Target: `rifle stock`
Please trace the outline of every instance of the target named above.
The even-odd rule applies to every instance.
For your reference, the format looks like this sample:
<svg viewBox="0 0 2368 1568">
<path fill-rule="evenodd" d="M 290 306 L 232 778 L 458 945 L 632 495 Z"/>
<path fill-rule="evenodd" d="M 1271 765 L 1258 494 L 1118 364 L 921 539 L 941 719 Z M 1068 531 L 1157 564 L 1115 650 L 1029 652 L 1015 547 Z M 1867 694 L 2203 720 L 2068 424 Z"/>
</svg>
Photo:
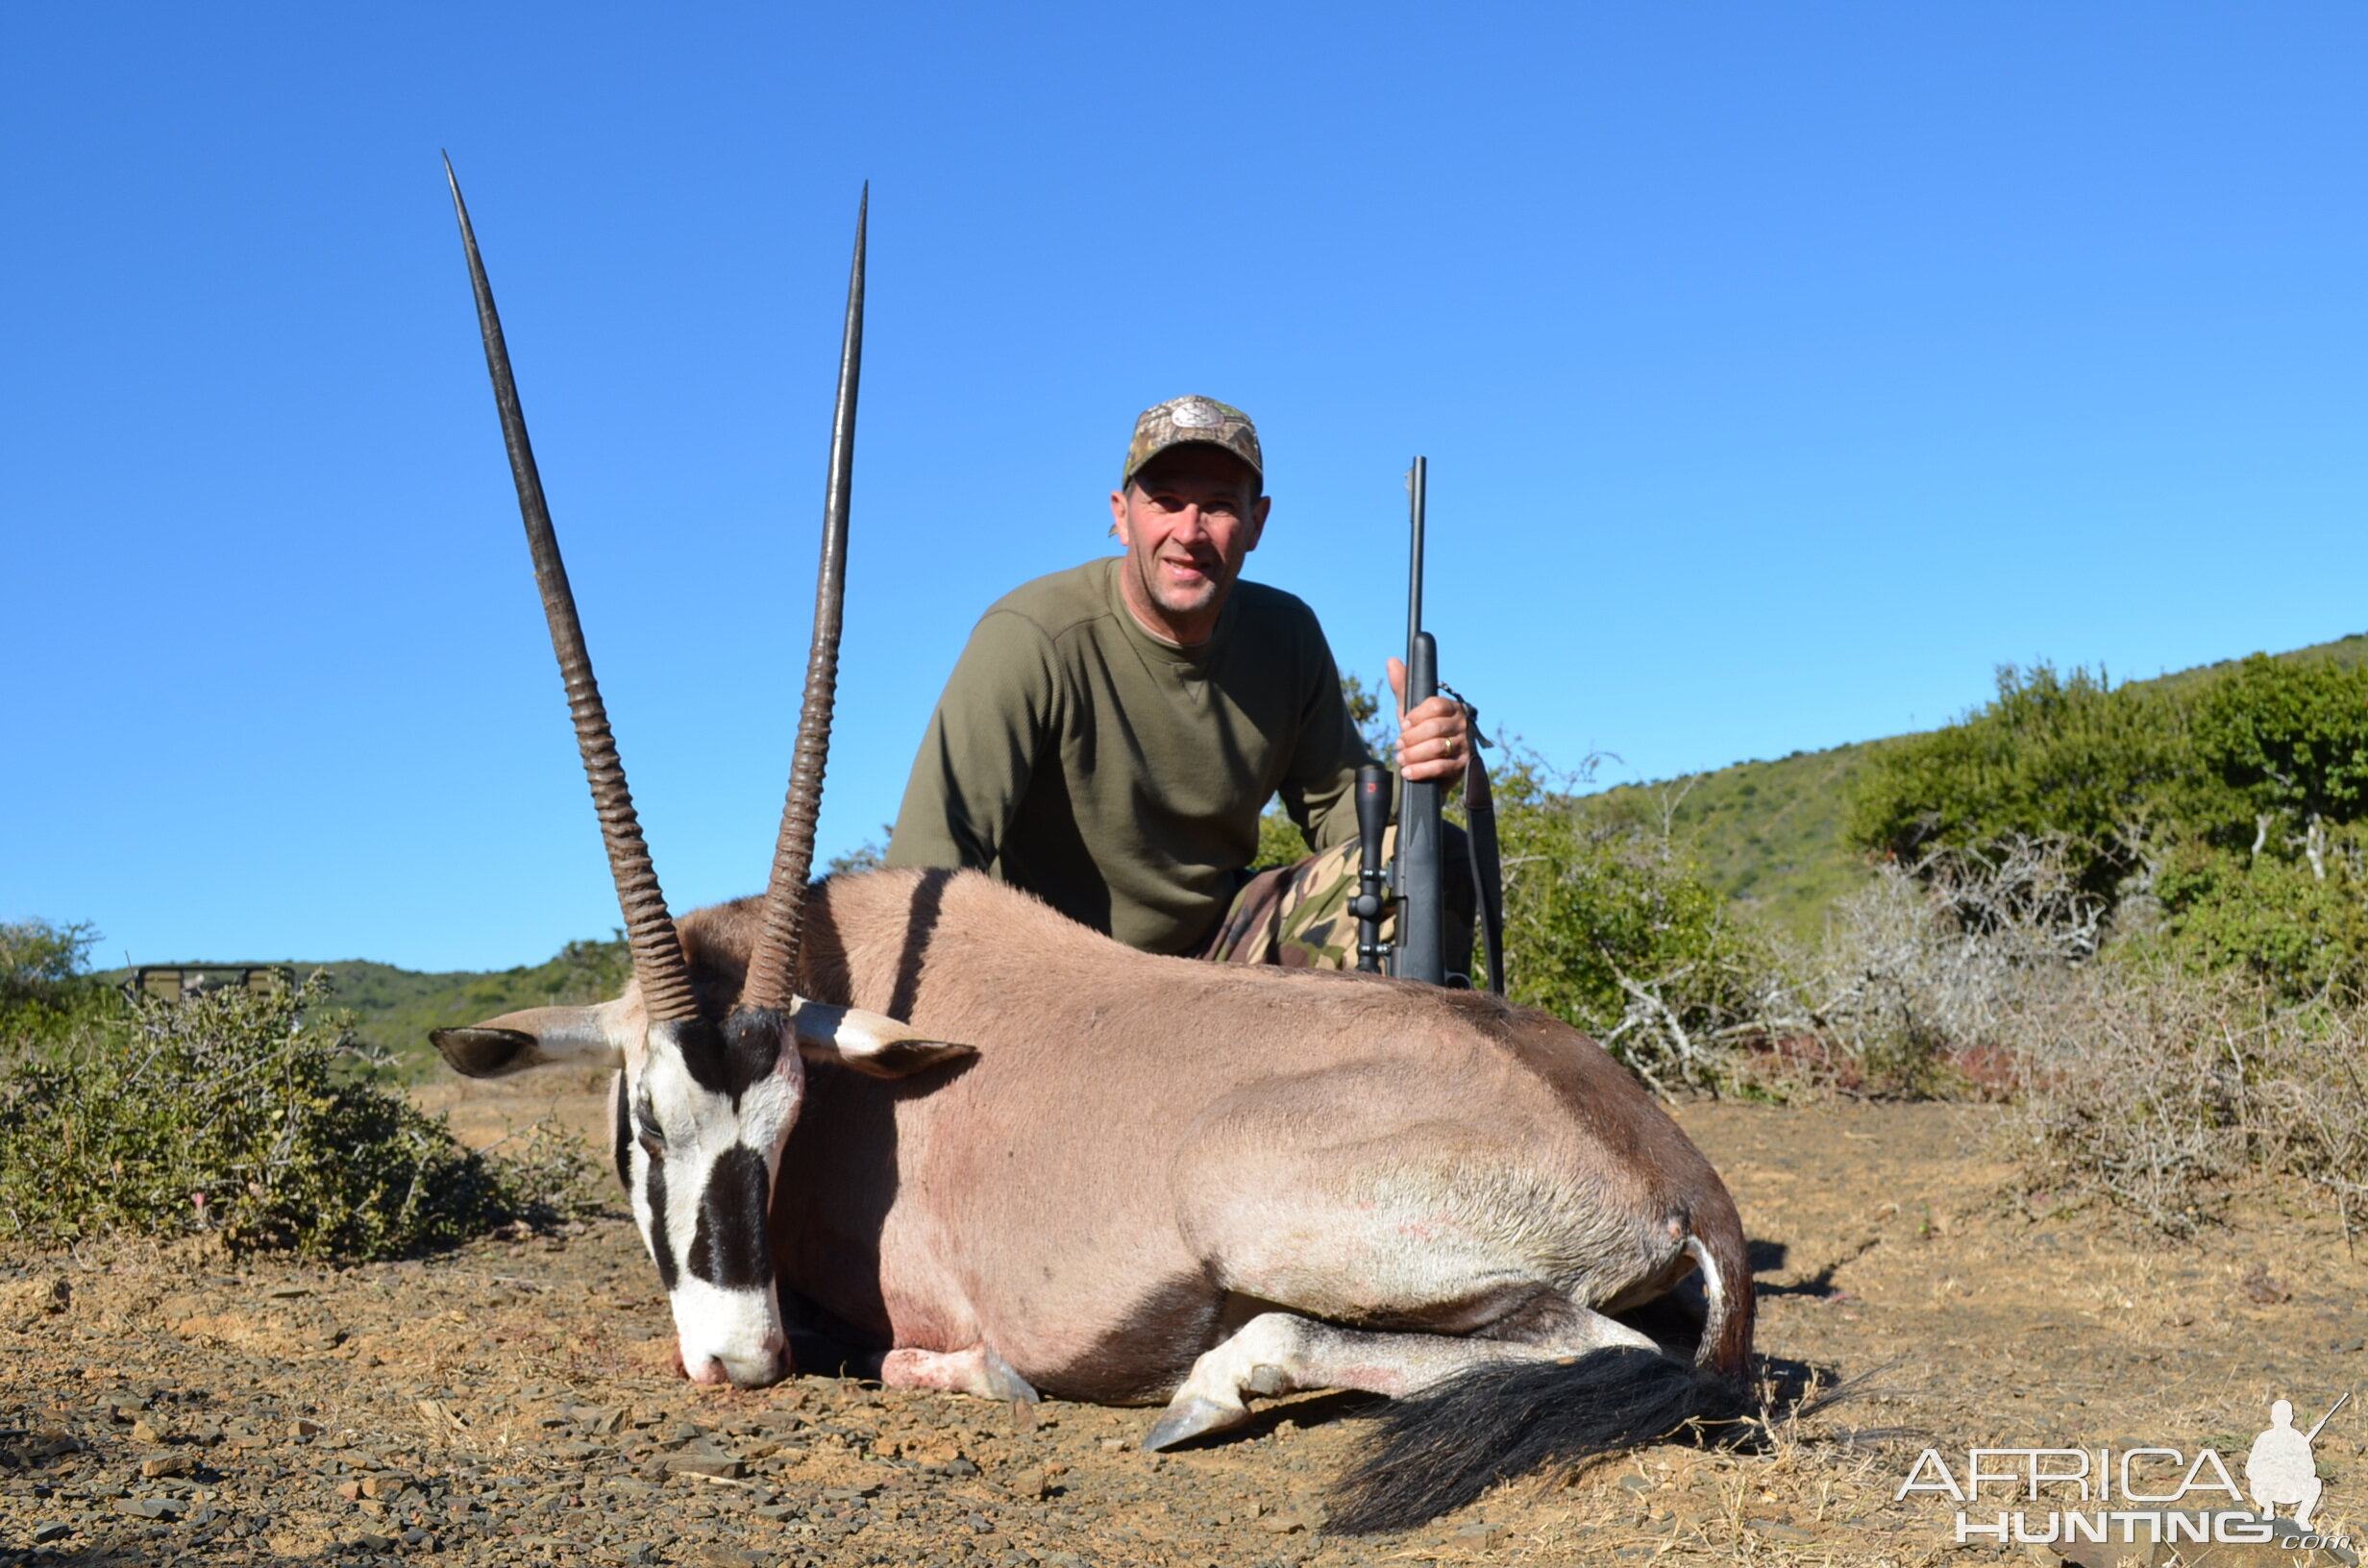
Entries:
<svg viewBox="0 0 2368 1568">
<path fill-rule="evenodd" d="M 1397 976 L 1437 985 L 1446 984 L 1442 787 L 1431 781 L 1402 781 L 1398 841 L 1399 900 L 1395 949 Z M 1426 631 L 1416 635 L 1408 666 L 1407 701 L 1410 709 L 1436 693 L 1436 648 Z"/>
</svg>

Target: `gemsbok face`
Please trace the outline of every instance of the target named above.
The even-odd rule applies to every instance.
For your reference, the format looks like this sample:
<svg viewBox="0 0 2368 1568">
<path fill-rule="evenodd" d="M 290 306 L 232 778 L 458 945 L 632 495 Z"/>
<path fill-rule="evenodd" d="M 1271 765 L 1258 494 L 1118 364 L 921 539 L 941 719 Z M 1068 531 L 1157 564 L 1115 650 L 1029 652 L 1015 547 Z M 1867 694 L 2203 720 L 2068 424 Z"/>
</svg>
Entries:
<svg viewBox="0 0 2368 1568">
<path fill-rule="evenodd" d="M 738 1050 L 705 1019 L 650 1024 L 641 1013 L 637 987 L 619 1002 L 601 1008 L 538 1010 L 433 1035 L 438 1047 L 458 1069 L 480 1075 L 558 1061 L 587 1066 L 616 1062 L 609 1105 L 612 1162 L 674 1311 L 683 1370 L 697 1382 L 752 1386 L 776 1382 L 789 1370 L 766 1223 L 771 1186 L 803 1092 L 802 1065 L 796 1051 L 776 1049 L 777 1038 L 743 1030 Z"/>
<path fill-rule="evenodd" d="M 614 1066 L 608 1106 L 611 1160 L 672 1307 L 683 1372 L 699 1383 L 759 1386 L 790 1372 L 768 1221 L 782 1153 L 803 1102 L 806 1058 L 829 1061 L 874 1077 L 892 1080 L 971 1052 L 970 1047 L 924 1040 L 879 1014 L 798 1000 L 784 1029 L 777 1017 L 736 1013 L 726 1025 L 649 1023 L 636 981 L 619 1000 L 596 1007 L 534 1009 L 432 1034 L 439 1050 L 456 1070 L 471 1077 L 495 1076 L 538 1066 Z"/>
<path fill-rule="evenodd" d="M 699 1383 L 768 1384 L 782 1376 L 785 1346 L 766 1222 L 772 1184 L 803 1091 L 802 1066 L 795 1050 L 779 1050 L 777 1038 L 750 1033 L 741 1059 L 704 1023 L 649 1040 L 639 1073 L 620 1072 L 612 1085 L 612 1125 L 632 1211 L 672 1304 L 685 1371 Z"/>
<path fill-rule="evenodd" d="M 868 190 L 858 214 L 834 419 L 814 637 L 792 772 L 761 927 L 736 998 L 699 992 L 642 836 L 592 670 L 529 441 L 491 291 L 461 194 L 446 161 L 493 385 L 537 576 L 620 900 L 636 978 L 625 997 L 600 1008 L 534 1010 L 432 1037 L 456 1068 L 480 1076 L 555 1062 L 613 1065 L 611 1125 L 615 1165 L 673 1308 L 684 1372 L 703 1384 L 769 1384 L 790 1370 L 767 1223 L 774 1182 L 803 1095 L 803 1051 L 879 1076 L 898 1076 L 968 1049 L 921 1041 L 884 1017 L 803 1002 L 794 994 L 802 907 L 828 741 L 844 596 L 845 547 L 860 355 Z"/>
</svg>

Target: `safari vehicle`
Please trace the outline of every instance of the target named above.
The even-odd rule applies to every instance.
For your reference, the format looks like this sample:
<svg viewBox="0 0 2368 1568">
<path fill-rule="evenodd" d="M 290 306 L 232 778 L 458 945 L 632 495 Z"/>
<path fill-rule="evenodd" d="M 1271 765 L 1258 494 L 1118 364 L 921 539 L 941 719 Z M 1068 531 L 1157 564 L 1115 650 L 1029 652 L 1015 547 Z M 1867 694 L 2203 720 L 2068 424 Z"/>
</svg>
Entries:
<svg viewBox="0 0 2368 1568">
<path fill-rule="evenodd" d="M 274 979 L 292 990 L 296 981 L 294 967 L 284 964 L 240 963 L 188 963 L 134 966 L 123 985 L 124 993 L 134 998 L 144 996 L 176 1001 L 192 1000 L 208 992 L 230 989 L 253 990 L 261 988 Z"/>
</svg>

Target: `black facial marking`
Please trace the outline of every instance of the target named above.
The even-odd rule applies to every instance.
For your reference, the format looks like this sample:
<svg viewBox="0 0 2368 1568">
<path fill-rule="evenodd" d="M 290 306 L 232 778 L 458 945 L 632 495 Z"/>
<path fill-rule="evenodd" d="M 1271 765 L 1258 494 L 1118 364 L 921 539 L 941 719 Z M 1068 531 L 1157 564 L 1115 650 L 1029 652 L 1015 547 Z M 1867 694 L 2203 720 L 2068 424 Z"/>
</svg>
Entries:
<svg viewBox="0 0 2368 1568">
<path fill-rule="evenodd" d="M 612 1149 L 612 1162 L 621 1186 L 629 1195 L 631 1185 L 629 1151 L 632 1140 L 632 1130 L 625 1074 L 621 1071 L 614 1075 L 611 1096 L 613 1108 Z"/>
<path fill-rule="evenodd" d="M 708 1091 L 729 1096 L 736 1109 L 739 1098 L 750 1086 L 772 1074 L 778 1064 L 783 1041 L 791 1037 L 786 1017 L 775 1010 L 752 1009 L 736 1012 L 723 1030 L 703 1019 L 660 1022 L 651 1027 L 652 1043 L 662 1041 L 679 1055 L 695 1083 Z"/>
<path fill-rule="evenodd" d="M 774 1074 L 778 1066 L 783 1045 L 793 1038 L 788 1017 L 774 1009 L 743 1009 L 734 1012 L 726 1024 L 714 1063 L 712 1080 L 694 1063 L 691 1071 L 704 1089 L 729 1095 L 736 1108 L 741 1095 L 751 1086 Z"/>
<path fill-rule="evenodd" d="M 735 1145 L 719 1156 L 711 1167 L 701 1199 L 698 1226 L 687 1262 L 694 1276 L 723 1288 L 753 1288 L 771 1284 L 768 1228 L 769 1175 L 764 1157 L 746 1145 Z"/>
<path fill-rule="evenodd" d="M 646 1236 L 664 1289 L 671 1293 L 678 1282 L 678 1268 L 667 1228 L 667 1196 L 665 1167 L 662 1161 L 653 1160 L 649 1164 L 645 1188 L 652 1219 Z"/>
<path fill-rule="evenodd" d="M 703 1018 L 662 1021 L 652 1024 L 648 1035 L 652 1048 L 669 1047 L 678 1054 L 695 1082 L 711 1091 L 725 1091 L 723 1082 L 725 1048 L 721 1034 L 715 1025 Z"/>
</svg>

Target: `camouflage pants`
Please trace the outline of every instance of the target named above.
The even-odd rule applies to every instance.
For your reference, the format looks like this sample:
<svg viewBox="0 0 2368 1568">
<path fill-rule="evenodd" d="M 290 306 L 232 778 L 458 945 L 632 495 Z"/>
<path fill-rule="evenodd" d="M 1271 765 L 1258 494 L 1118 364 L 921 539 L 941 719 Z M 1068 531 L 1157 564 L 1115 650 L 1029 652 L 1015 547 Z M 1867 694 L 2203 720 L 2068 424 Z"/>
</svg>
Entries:
<svg viewBox="0 0 2368 1568">
<path fill-rule="evenodd" d="M 1239 891 L 1214 934 L 1196 957 L 1213 962 L 1333 969 L 1355 968 L 1358 923 L 1345 907 L 1357 889 L 1360 854 L 1358 842 L 1353 842 L 1251 876 Z M 1446 967 L 1451 973 L 1468 973 L 1471 963 L 1473 900 L 1466 837 L 1451 823 L 1443 826 L 1443 876 L 1446 885 Z M 1386 916 L 1379 928 L 1382 942 L 1394 940 L 1394 919 Z M 1394 852 L 1394 825 L 1384 836 L 1384 860 Z"/>
</svg>

